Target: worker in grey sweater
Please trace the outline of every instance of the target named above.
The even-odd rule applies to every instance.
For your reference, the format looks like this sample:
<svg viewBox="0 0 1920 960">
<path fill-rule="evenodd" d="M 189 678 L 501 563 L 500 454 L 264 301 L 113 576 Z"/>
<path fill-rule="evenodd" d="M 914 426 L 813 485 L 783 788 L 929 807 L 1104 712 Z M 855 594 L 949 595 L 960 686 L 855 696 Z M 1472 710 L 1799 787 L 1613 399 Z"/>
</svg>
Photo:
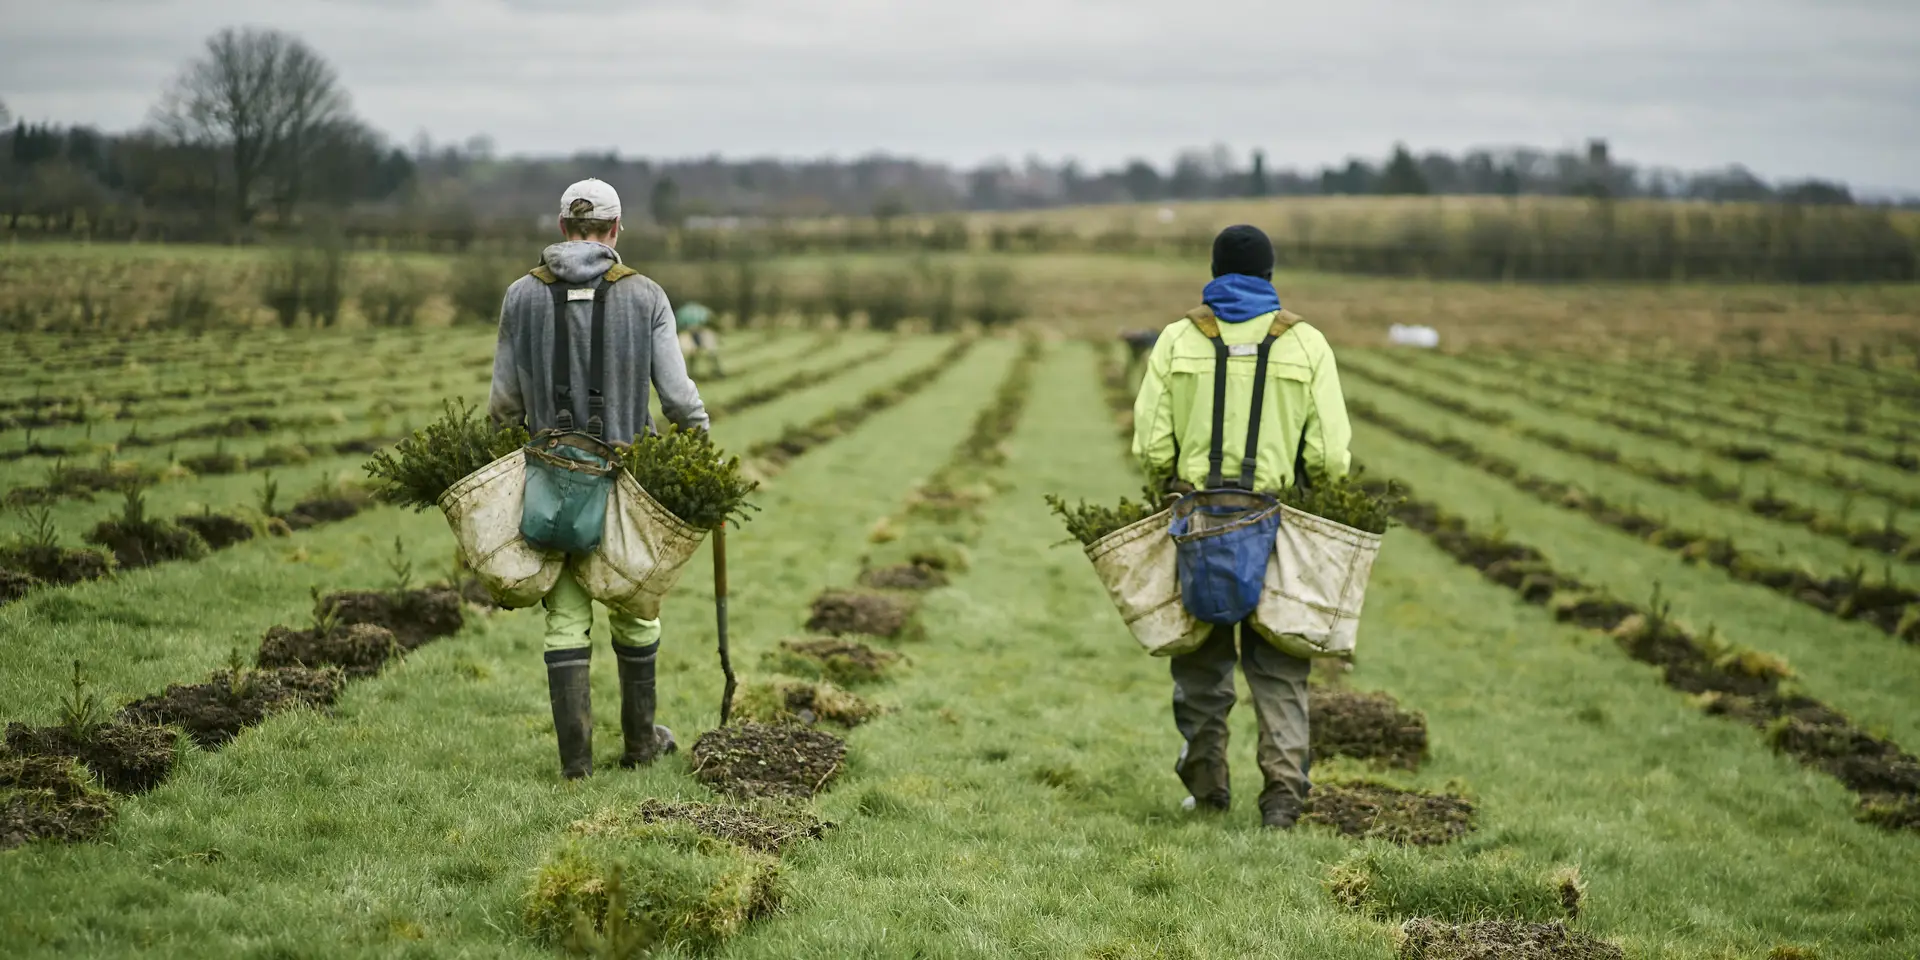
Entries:
<svg viewBox="0 0 1920 960">
<path fill-rule="evenodd" d="M 679 349 L 673 310 L 662 287 L 623 264 L 615 248 L 619 236 L 621 208 L 617 192 L 605 182 L 591 178 L 570 186 L 561 197 L 559 228 L 565 240 L 545 248 L 539 265 L 508 288 L 502 307 L 489 407 L 496 424 L 523 424 L 532 432 L 555 428 L 561 403 L 569 403 L 574 423 L 589 423 L 588 390 L 571 387 L 588 384 L 592 348 L 592 297 L 565 299 L 566 317 L 556 317 L 554 288 L 606 287 L 602 422 L 607 443 L 624 444 L 651 428 L 648 389 L 658 392 L 665 417 L 683 428 L 706 429 L 710 421 Z M 592 600 L 571 574 L 564 573 L 546 599 L 545 658 L 563 777 L 574 779 L 592 774 L 592 728 L 589 677 Z M 671 731 L 656 724 L 655 660 L 661 634 L 661 623 L 610 612 L 609 618 L 622 692 L 623 767 L 643 765 L 676 748 Z M 554 384 L 555 322 L 567 323 L 569 384 Z"/>
</svg>

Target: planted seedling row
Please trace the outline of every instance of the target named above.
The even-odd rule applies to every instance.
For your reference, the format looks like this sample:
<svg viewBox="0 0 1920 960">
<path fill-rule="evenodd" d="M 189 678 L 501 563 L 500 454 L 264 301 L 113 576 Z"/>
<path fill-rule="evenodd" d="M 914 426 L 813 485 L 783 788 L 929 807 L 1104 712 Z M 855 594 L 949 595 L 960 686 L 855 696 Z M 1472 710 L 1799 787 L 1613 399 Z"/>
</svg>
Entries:
<svg viewBox="0 0 1920 960">
<path fill-rule="evenodd" d="M 747 456 L 762 476 L 770 476 L 779 473 L 796 458 L 815 447 L 843 436 L 874 415 L 905 401 L 930 385 L 939 374 L 959 361 L 975 346 L 976 337 L 961 337 L 932 361 L 907 373 L 889 384 L 869 392 L 853 403 L 829 411 L 804 424 L 787 426 L 779 436 L 755 444 L 748 449 Z"/>
<path fill-rule="evenodd" d="M 1455 793 L 1429 793 L 1368 779 L 1344 779 L 1314 784 L 1301 820 L 1329 827 L 1346 837 L 1381 839 L 1400 846 L 1422 847 L 1450 843 L 1477 828 L 1477 809 L 1470 799 Z M 1396 699 L 1384 692 L 1365 692 L 1315 685 L 1309 699 L 1309 751 L 1315 762 L 1343 756 L 1381 766 L 1416 770 L 1429 753 L 1425 715 L 1403 710 Z M 1133 389 L 1124 362 L 1111 350 L 1098 354 L 1104 400 L 1122 428 L 1121 435 L 1131 458 Z M 1096 520 L 1106 532 L 1150 516 L 1161 497 L 1149 488 L 1141 505 L 1123 499 L 1118 510 L 1086 506 L 1071 511 L 1058 496 L 1048 498 L 1072 527 Z M 1394 499 L 1389 495 L 1374 498 L 1383 505 Z"/>
<path fill-rule="evenodd" d="M 1891 396 L 1910 400 L 1920 396 L 1920 383 L 1909 370 L 1881 370 L 1877 360 L 1869 360 L 1872 366 L 1842 367 L 1838 353 L 1829 355 L 1833 363 L 1823 365 L 1797 354 L 1786 364 L 1769 363 L 1763 356 L 1751 361 L 1726 361 L 1711 356 L 1686 360 L 1662 355 L 1635 357 L 1628 361 L 1633 376 L 1675 378 L 1683 382 L 1685 391 L 1705 402 L 1719 401 L 1763 415 L 1770 412 L 1802 417 L 1817 409 L 1833 410 L 1832 400 L 1839 400 L 1842 413 L 1850 407 L 1879 406 Z M 1543 360 L 1561 367 L 1591 368 L 1591 358 L 1548 352 Z M 1768 404 L 1777 398 L 1808 401 L 1789 405 Z M 1873 355 L 1863 352 L 1863 361 Z"/>
<path fill-rule="evenodd" d="M 63 699 L 56 724 L 40 727 L 10 722 L 0 752 L 0 849 L 37 840 L 76 842 L 97 838 L 111 823 L 118 796 L 141 794 L 163 783 L 174 769 L 180 734 L 206 750 L 218 750 L 239 734 L 278 713 L 304 706 L 322 710 L 335 702 L 348 682 L 374 676 L 394 659 L 433 640 L 457 632 L 463 624 L 461 596 L 450 587 L 412 588 L 412 566 L 397 539 L 391 567 L 396 579 L 391 589 L 315 594 L 313 623 L 301 629 L 275 625 L 266 632 L 250 665 L 240 649 L 204 682 L 170 684 L 160 693 L 136 698 L 112 712 L 91 692 L 76 660 L 70 691 Z"/>
<path fill-rule="evenodd" d="M 1648 400 L 1638 391 L 1629 396 L 1559 380 L 1549 371 L 1488 365 L 1494 375 L 1476 380 L 1460 378 L 1476 387 L 1516 395 L 1537 406 L 1564 410 L 1567 396 L 1591 397 L 1594 401 L 1578 411 L 1580 415 L 1634 433 L 1676 442 L 1739 463 L 1765 463 L 1780 471 L 1847 490 L 1865 493 L 1920 508 L 1920 495 L 1843 472 L 1830 464 L 1824 471 L 1796 461 L 1767 446 L 1745 439 L 1729 441 L 1698 431 L 1682 431 L 1674 423 L 1707 424 L 1744 438 L 1760 433 L 1786 444 L 1801 446 L 1910 473 L 1920 470 L 1920 457 L 1900 447 L 1889 454 L 1852 443 L 1813 437 L 1777 428 L 1773 423 L 1763 426 L 1736 423 L 1702 408 L 1690 411 Z M 1514 376 L 1534 381 L 1559 394 L 1551 395 L 1514 385 Z M 1472 365 L 1487 364 L 1486 358 L 1475 355 L 1457 355 L 1449 359 Z M 1658 420 L 1621 413 L 1622 408 L 1645 409 L 1659 415 Z"/>
<path fill-rule="evenodd" d="M 1758 496 L 1748 497 L 1740 483 L 1729 481 L 1708 469 L 1687 470 L 1672 468 L 1655 461 L 1623 455 L 1617 448 L 1518 423 L 1506 411 L 1479 406 L 1401 379 L 1348 365 L 1346 370 L 1361 379 L 1404 394 L 1482 424 L 1499 427 L 1546 446 L 1599 463 L 1618 468 L 1669 487 L 1686 490 L 1709 501 L 1737 505 L 1760 517 L 1798 525 L 1817 535 L 1863 549 L 1872 550 L 1907 563 L 1920 562 L 1920 545 L 1911 534 L 1898 528 L 1891 510 L 1880 526 L 1857 526 L 1844 516 L 1834 517 L 1816 508 L 1781 497 L 1770 485 Z"/>
<path fill-rule="evenodd" d="M 771 384 L 755 388 L 708 408 L 709 414 L 715 417 L 740 414 L 783 398 L 789 394 L 827 382 L 868 364 L 882 361 L 896 351 L 900 344 L 900 340 L 891 340 L 875 349 L 828 367 L 802 371 Z"/>
<path fill-rule="evenodd" d="M 1526 602 L 1547 607 L 1558 620 L 1607 634 L 1633 659 L 1661 668 L 1666 685 L 1689 696 L 1704 712 L 1745 723 L 1761 731 L 1773 747 L 1814 769 L 1834 777 L 1858 796 L 1858 818 L 1889 829 L 1920 829 L 1920 760 L 1891 741 L 1865 731 L 1839 711 L 1797 689 L 1791 668 L 1779 657 L 1730 644 L 1711 629 L 1702 637 L 1673 619 L 1656 583 L 1648 605 L 1634 605 L 1554 570 L 1542 552 L 1495 532 L 1477 530 L 1437 505 L 1408 498 L 1397 513 L 1401 522 L 1426 536 L 1444 552 L 1518 594 Z"/>
<path fill-rule="evenodd" d="M 1839 619 L 1864 621 L 1909 643 L 1920 642 L 1920 592 L 1885 579 L 1875 582 L 1866 580 L 1864 567 L 1855 567 L 1838 576 L 1819 577 L 1801 568 L 1772 563 L 1737 549 L 1730 539 L 1684 529 L 1633 507 L 1616 503 L 1570 483 L 1529 473 L 1514 462 L 1484 452 L 1463 438 L 1438 435 L 1389 415 L 1361 401 L 1349 400 L 1348 409 L 1354 416 L 1443 455 L 1497 477 L 1546 504 L 1574 511 L 1680 555 L 1691 562 L 1704 562 L 1721 569 L 1737 580 L 1759 585 Z"/>
</svg>

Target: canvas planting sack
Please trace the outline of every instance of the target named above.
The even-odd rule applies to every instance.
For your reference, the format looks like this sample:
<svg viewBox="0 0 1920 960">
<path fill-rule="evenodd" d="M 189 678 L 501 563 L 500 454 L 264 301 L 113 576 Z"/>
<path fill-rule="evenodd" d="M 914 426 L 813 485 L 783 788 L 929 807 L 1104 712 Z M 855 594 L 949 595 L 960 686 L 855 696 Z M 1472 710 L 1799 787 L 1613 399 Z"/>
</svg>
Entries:
<svg viewBox="0 0 1920 960">
<path fill-rule="evenodd" d="M 514 451 L 460 480 L 442 495 L 439 504 L 455 536 L 462 561 L 474 573 L 496 602 L 507 608 L 527 607 L 539 602 L 553 588 L 565 566 L 565 556 L 533 547 L 520 533 L 526 480 L 525 449 Z"/>
</svg>

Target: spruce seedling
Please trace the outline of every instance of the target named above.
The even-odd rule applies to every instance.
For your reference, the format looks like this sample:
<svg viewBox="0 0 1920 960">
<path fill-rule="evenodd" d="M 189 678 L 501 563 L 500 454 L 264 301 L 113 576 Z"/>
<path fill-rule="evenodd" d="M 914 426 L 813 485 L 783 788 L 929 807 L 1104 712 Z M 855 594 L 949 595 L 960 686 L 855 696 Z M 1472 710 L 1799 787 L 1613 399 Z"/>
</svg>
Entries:
<svg viewBox="0 0 1920 960">
<path fill-rule="evenodd" d="M 313 602 L 313 631 L 316 637 L 330 636 L 338 625 L 338 608 L 336 603 L 326 602 L 322 597 L 318 586 L 310 586 L 310 596 Z"/>
<path fill-rule="evenodd" d="M 255 684 L 255 670 L 250 666 L 242 649 L 237 646 L 231 649 L 227 664 L 227 691 L 232 698 L 237 700 L 247 698 L 253 691 Z"/>
<path fill-rule="evenodd" d="M 592 921 L 584 912 L 575 911 L 573 932 L 568 945 L 573 952 L 606 960 L 628 960 L 642 956 L 648 946 L 658 938 L 658 931 L 652 919 L 643 917 L 639 922 L 632 921 L 628 914 L 621 867 L 615 864 L 606 882 L 607 901 L 601 930 L 596 930 Z"/>
<path fill-rule="evenodd" d="M 387 562 L 387 566 L 394 576 L 394 586 L 392 592 L 396 598 L 404 597 L 411 589 L 413 577 L 413 565 L 405 550 L 402 538 L 397 535 L 394 540 L 394 552 Z"/>
<path fill-rule="evenodd" d="M 90 685 L 83 675 L 80 660 L 74 660 L 69 693 L 62 698 L 60 706 L 60 724 L 77 744 L 89 742 L 106 723 L 106 712 L 99 698 L 88 689 Z"/>
<path fill-rule="evenodd" d="M 280 486 L 270 470 L 263 477 L 262 484 L 258 497 L 258 505 L 263 516 L 270 518 L 277 516 L 277 498 Z"/>
</svg>

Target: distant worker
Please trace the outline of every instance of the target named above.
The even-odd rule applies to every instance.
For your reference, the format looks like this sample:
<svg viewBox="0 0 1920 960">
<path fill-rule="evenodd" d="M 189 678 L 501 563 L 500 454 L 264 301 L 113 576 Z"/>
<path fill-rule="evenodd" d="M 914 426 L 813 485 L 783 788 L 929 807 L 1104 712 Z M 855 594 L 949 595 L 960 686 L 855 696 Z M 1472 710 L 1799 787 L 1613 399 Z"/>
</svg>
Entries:
<svg viewBox="0 0 1920 960">
<path fill-rule="evenodd" d="M 1128 348 L 1128 361 L 1126 372 L 1129 384 L 1137 382 L 1140 370 L 1158 340 L 1161 331 L 1153 329 L 1123 331 L 1119 336 Z"/>
<path fill-rule="evenodd" d="M 721 365 L 717 332 L 709 324 L 712 312 L 704 305 L 693 302 L 682 306 L 675 312 L 679 344 L 690 371 L 710 371 L 713 379 L 723 379 L 725 375 Z M 704 376 L 704 372 L 695 375 Z"/>
<path fill-rule="evenodd" d="M 1252 488 L 1273 494 L 1310 476 L 1341 478 L 1350 470 L 1350 426 L 1332 352 L 1322 333 L 1282 307 L 1271 279 L 1276 256 L 1269 238 L 1256 227 L 1241 225 L 1224 230 L 1212 244 L 1212 280 L 1202 291 L 1203 307 L 1167 326 L 1152 349 L 1136 401 L 1133 450 L 1150 477 L 1164 478 L 1169 493 L 1240 484 L 1222 478 L 1222 462 L 1240 475 L 1256 396 L 1260 403 Z M 1283 653 L 1242 621 L 1236 651 L 1235 624 L 1216 626 L 1200 648 L 1171 658 L 1174 723 L 1185 741 L 1174 769 L 1190 792 L 1183 804 L 1188 810 L 1225 811 L 1230 807 L 1227 717 L 1236 700 L 1234 669 L 1237 660 L 1250 687 L 1259 730 L 1257 761 L 1265 782 L 1258 802 L 1264 826 L 1288 830 L 1301 814 L 1309 792 L 1308 660 Z M 1265 388 L 1256 395 L 1254 378 L 1263 343 L 1268 337 Z M 1214 381 L 1222 357 L 1227 370 L 1223 395 Z"/>
<path fill-rule="evenodd" d="M 623 445 L 650 428 L 649 389 L 657 391 L 665 417 L 683 428 L 707 429 L 708 416 L 676 343 L 674 316 L 666 294 L 657 284 L 624 265 L 614 249 L 620 233 L 621 205 L 616 191 L 606 182 L 591 178 L 571 185 L 561 197 L 559 227 L 564 241 L 544 248 L 539 266 L 510 286 L 503 302 L 489 408 L 497 424 L 523 423 L 532 432 L 555 428 L 562 405 L 571 410 L 572 423 L 589 424 L 597 400 L 606 443 Z M 563 777 L 571 780 L 591 775 L 593 764 L 589 675 L 593 602 L 571 573 L 564 573 L 545 599 L 545 654 L 552 711 Z M 644 765 L 676 749 L 672 731 L 656 724 L 656 662 L 661 624 L 608 611 L 618 670 L 624 747 L 619 763 L 626 767 Z M 557 324 L 566 324 L 565 357 L 555 357 Z"/>
</svg>

